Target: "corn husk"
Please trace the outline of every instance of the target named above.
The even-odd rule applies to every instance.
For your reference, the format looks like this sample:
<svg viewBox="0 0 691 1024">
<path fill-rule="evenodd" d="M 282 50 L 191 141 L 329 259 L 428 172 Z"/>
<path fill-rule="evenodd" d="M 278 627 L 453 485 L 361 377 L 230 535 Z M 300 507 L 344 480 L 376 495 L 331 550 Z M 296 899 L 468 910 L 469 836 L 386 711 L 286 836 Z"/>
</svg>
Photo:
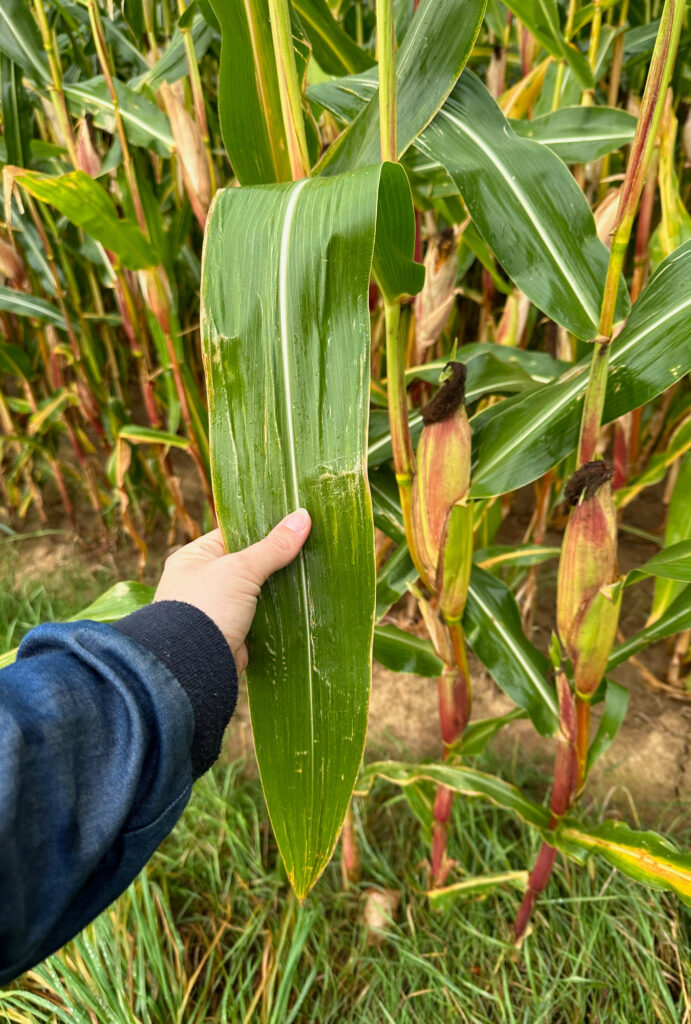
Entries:
<svg viewBox="0 0 691 1024">
<path fill-rule="evenodd" d="M 572 663 L 576 689 L 580 696 L 588 698 L 595 692 L 603 676 L 615 637 L 621 600 L 621 585 L 618 577 L 617 556 L 617 523 L 611 485 L 612 468 L 599 460 L 587 463 L 573 475 L 566 489 L 566 499 L 573 507 L 563 540 L 557 583 L 557 627 L 562 644 Z"/>
</svg>

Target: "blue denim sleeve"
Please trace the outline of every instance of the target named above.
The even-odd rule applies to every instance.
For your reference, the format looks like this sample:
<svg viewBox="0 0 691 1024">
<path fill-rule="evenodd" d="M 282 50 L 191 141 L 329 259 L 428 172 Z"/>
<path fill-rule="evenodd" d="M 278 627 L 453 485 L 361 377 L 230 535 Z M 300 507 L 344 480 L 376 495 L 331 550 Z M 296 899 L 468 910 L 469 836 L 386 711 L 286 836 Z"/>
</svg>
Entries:
<svg viewBox="0 0 691 1024">
<path fill-rule="evenodd" d="M 237 679 L 231 653 L 217 627 L 198 610 L 177 602 L 162 602 L 126 618 L 115 627 L 88 621 L 42 625 L 31 631 L 20 646 L 16 663 L 0 671 L 0 984 L 4 984 L 49 955 L 75 935 L 125 889 L 173 827 L 188 800 L 193 781 L 217 757 L 224 728 L 236 703 Z"/>
</svg>

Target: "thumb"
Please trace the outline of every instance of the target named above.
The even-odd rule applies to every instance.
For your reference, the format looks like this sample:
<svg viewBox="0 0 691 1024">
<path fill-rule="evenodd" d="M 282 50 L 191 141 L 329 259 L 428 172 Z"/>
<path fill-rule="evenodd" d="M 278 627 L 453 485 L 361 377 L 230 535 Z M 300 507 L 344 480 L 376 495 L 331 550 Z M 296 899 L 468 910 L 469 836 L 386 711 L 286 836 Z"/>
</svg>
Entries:
<svg viewBox="0 0 691 1024">
<path fill-rule="evenodd" d="M 307 510 L 300 508 L 287 516 L 262 540 L 248 547 L 243 554 L 257 584 L 262 585 L 271 574 L 289 564 L 297 556 L 309 533 L 311 526 L 311 520 Z"/>
</svg>

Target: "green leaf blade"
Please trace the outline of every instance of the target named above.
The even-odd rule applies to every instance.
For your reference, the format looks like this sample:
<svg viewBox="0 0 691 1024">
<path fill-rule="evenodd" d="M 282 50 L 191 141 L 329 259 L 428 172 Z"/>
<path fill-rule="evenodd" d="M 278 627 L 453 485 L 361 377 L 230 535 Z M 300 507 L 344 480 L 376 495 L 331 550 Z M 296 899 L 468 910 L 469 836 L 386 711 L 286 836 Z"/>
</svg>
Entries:
<svg viewBox="0 0 691 1024">
<path fill-rule="evenodd" d="M 388 260 L 385 287 L 415 286 L 421 270 L 412 263 L 412 206 L 405 172 L 392 164 L 327 179 L 306 179 L 294 184 L 227 190 L 216 195 L 207 231 L 202 280 L 202 330 L 209 396 L 212 475 L 217 509 L 228 550 L 238 550 L 259 539 L 288 512 L 302 504 L 313 518 L 312 533 L 298 559 L 265 584 L 249 640 L 248 686 L 256 752 L 269 813 L 291 882 L 299 896 L 304 896 L 328 862 L 341 827 L 364 748 L 369 692 L 375 604 L 374 545 L 371 498 L 363 472 L 368 408 L 369 324 L 367 297 L 376 234 L 398 237 L 386 213 L 407 205 L 411 245 L 404 267 Z M 384 191 L 399 192 L 387 204 L 379 200 Z"/>
</svg>

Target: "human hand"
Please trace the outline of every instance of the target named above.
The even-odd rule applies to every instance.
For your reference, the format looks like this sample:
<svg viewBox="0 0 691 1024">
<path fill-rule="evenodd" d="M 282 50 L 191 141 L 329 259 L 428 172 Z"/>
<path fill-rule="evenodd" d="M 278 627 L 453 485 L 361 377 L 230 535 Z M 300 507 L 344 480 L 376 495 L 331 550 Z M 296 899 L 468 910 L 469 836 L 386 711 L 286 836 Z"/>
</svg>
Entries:
<svg viewBox="0 0 691 1024">
<path fill-rule="evenodd" d="M 179 549 L 167 558 L 153 601 L 172 600 L 182 601 L 197 607 L 212 619 L 224 635 L 230 646 L 239 676 L 247 667 L 248 655 L 245 640 L 253 619 L 261 586 L 271 574 L 289 564 L 297 555 L 312 528 L 309 514 L 302 508 L 285 518 L 262 540 L 237 553 L 226 553 L 220 529 L 214 530 Z"/>
</svg>

